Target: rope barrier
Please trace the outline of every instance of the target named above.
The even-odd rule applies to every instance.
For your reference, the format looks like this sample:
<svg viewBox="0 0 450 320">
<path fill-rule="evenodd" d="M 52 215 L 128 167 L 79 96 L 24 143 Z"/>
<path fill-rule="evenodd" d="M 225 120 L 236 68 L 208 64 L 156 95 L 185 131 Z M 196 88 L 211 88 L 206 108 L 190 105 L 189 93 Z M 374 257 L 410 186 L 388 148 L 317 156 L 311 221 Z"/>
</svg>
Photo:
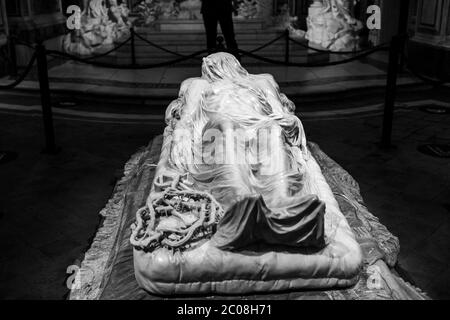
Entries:
<svg viewBox="0 0 450 320">
<path fill-rule="evenodd" d="M 34 50 L 36 49 L 35 44 L 32 44 L 28 42 L 21 40 L 16 36 L 12 35 L 9 36 L 10 41 L 12 41 L 16 43 L 17 44 L 22 45 Z"/>
<path fill-rule="evenodd" d="M 152 46 L 168 53 L 171 54 L 181 57 L 186 57 L 186 55 L 183 55 L 179 53 L 168 49 L 158 45 L 143 37 L 139 34 L 135 32 L 135 36 L 141 40 Z M 260 46 L 250 51 L 252 53 L 259 51 L 269 46 L 277 41 L 281 39 L 286 35 L 282 34 L 281 35 Z"/>
<path fill-rule="evenodd" d="M 340 55 L 347 54 L 357 54 L 364 53 L 367 51 L 377 48 L 382 47 L 389 46 L 389 43 L 384 43 L 376 46 L 372 48 L 359 50 L 353 51 L 335 51 L 320 49 L 308 46 L 309 45 L 304 44 L 299 41 L 289 37 L 289 40 L 294 43 L 299 45 L 306 49 L 322 53 L 332 54 L 337 55 L 342 54 Z"/>
<path fill-rule="evenodd" d="M 47 50 L 47 54 L 53 56 L 53 57 L 57 56 L 73 60 L 78 62 L 100 67 L 106 68 L 125 69 L 131 69 L 135 70 L 140 69 L 148 69 L 168 66 L 171 65 L 182 62 L 187 60 L 192 59 L 200 55 L 209 52 L 205 49 L 194 53 L 188 56 L 181 57 L 177 59 L 159 63 L 142 65 L 132 65 L 134 64 L 126 65 L 117 65 L 101 62 L 86 61 L 86 60 L 70 54 L 58 51 L 52 50 Z"/>
<path fill-rule="evenodd" d="M 268 42 L 265 44 L 250 51 L 248 52 L 253 53 L 254 53 L 263 49 L 269 46 L 279 40 L 286 36 L 284 35 L 286 34 L 281 34 L 281 35 Z"/>
<path fill-rule="evenodd" d="M 192 59 L 202 59 L 197 56 L 208 52 L 208 50 L 202 50 L 189 55 L 184 55 L 155 44 L 132 30 L 132 35 L 126 40 L 112 49 L 104 53 L 86 58 L 64 52 L 53 50 L 46 50 L 48 55 L 69 59 L 82 63 L 89 64 L 95 66 L 107 68 L 126 69 L 147 69 L 167 66 Z M 348 52 L 337 52 L 318 49 L 307 46 L 283 33 L 270 41 L 250 51 L 238 50 L 242 54 L 258 60 L 277 65 L 303 67 L 315 67 L 330 66 L 348 63 L 359 59 L 378 51 L 387 50 L 387 44 L 380 45 L 371 49 Z M 305 48 L 320 52 L 332 54 L 357 54 L 356 56 L 339 61 L 316 63 L 297 63 L 285 61 L 281 61 L 257 55 L 254 53 L 271 45 L 284 37 L 288 40 L 300 45 Z M 119 65 L 103 62 L 94 62 L 92 60 L 107 56 L 113 52 L 118 50 L 132 40 L 133 36 L 135 36 L 149 45 L 159 49 L 165 52 L 179 57 L 179 58 L 164 62 L 152 64 L 140 65 L 133 64 L 127 65 Z M 33 45 L 22 41 L 14 37 L 14 40 L 31 48 L 36 49 Z"/>
<path fill-rule="evenodd" d="M 151 46 L 152 46 L 165 52 L 176 56 L 183 57 L 189 57 L 187 56 L 174 51 L 168 49 L 158 45 L 146 39 L 137 33 L 135 33 L 135 36 L 138 38 Z"/>
<path fill-rule="evenodd" d="M 123 42 L 112 49 L 104 53 L 85 58 L 80 58 L 87 61 L 96 59 L 107 56 L 108 55 L 116 51 L 122 47 L 126 44 L 131 41 L 131 37 L 128 38 L 128 39 Z"/>
<path fill-rule="evenodd" d="M 23 81 L 27 76 L 32 69 L 37 57 L 37 52 L 35 51 L 26 68 L 21 76 L 16 79 L 13 83 L 6 85 L 0 85 L 0 90 L 4 90 L 13 89 Z"/>
<path fill-rule="evenodd" d="M 0 89 L 13 89 L 25 79 L 37 61 L 43 118 L 46 143 L 46 152 L 53 154 L 58 151 L 55 142 L 52 113 L 51 94 L 49 83 L 47 60 L 48 56 L 61 57 L 82 63 L 100 67 L 118 69 L 146 69 L 169 66 L 177 63 L 196 58 L 203 54 L 208 53 L 208 50 L 202 50 L 186 56 L 161 47 L 142 37 L 131 30 L 131 37 L 116 47 L 100 55 L 84 58 L 64 52 L 53 50 L 47 50 L 43 44 L 39 43 L 36 47 L 26 44 L 34 49 L 33 55 L 24 72 L 19 78 L 9 85 L 1 85 Z M 389 63 L 386 88 L 385 107 L 383 118 L 383 125 L 382 146 L 389 147 L 391 143 L 393 112 L 394 114 L 398 69 L 398 63 L 403 47 L 402 37 L 394 36 L 390 45 L 381 45 L 368 50 L 352 52 L 353 57 L 337 61 L 309 63 L 295 63 L 289 61 L 289 43 L 293 41 L 286 32 L 267 43 L 251 51 L 237 50 L 237 53 L 262 61 L 276 65 L 300 67 L 320 67 L 340 65 L 358 60 L 379 51 L 389 50 Z M 148 44 L 159 48 L 169 53 L 176 54 L 180 58 L 164 62 L 137 66 L 136 61 L 134 41 L 136 36 Z M 117 65 L 91 60 L 110 54 L 132 40 L 132 63 L 128 65 Z M 285 37 L 285 62 L 261 56 L 254 53 Z M 175 242 L 165 242 L 168 246 L 181 247 L 191 238 L 189 234 L 185 237 L 178 237 Z M 442 83 L 420 76 L 425 81 L 441 85 Z M 158 233 L 151 235 L 159 239 Z M 152 212 L 153 205 L 147 208 Z M 193 235 L 197 228 L 191 230 Z M 343 51 L 338 54 L 348 54 Z M 218 44 L 221 49 L 221 40 Z M 311 48 L 317 51 L 320 49 Z M 333 52 L 325 51 L 334 54 Z"/>
<path fill-rule="evenodd" d="M 354 57 L 338 61 L 327 62 L 319 63 L 297 63 L 281 61 L 263 57 L 244 50 L 238 50 L 242 54 L 258 60 L 273 64 L 286 66 L 303 67 L 320 67 L 331 66 L 349 63 L 360 59 L 379 51 L 385 51 L 390 48 L 387 46 L 380 46 L 367 51 Z"/>
</svg>

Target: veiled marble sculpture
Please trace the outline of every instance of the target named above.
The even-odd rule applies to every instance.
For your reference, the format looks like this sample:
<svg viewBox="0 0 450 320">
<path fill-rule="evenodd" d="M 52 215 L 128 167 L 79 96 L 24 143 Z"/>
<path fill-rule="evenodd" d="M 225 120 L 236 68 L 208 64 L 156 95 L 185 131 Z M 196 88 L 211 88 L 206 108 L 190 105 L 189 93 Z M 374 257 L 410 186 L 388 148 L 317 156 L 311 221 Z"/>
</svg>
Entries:
<svg viewBox="0 0 450 320">
<path fill-rule="evenodd" d="M 308 31 L 306 37 L 311 43 L 333 51 L 350 51 L 359 49 L 359 39 L 358 34 L 363 26 L 361 22 L 353 17 L 349 9 L 348 1 L 342 0 L 315 0 L 309 10 L 309 15 L 307 19 Z"/>
<path fill-rule="evenodd" d="M 160 158 L 146 205 L 137 212 L 130 239 L 134 249 L 134 263 L 136 279 L 141 287 L 155 294 L 220 293 L 242 293 L 306 288 L 339 287 L 351 285 L 357 280 L 361 263 L 361 251 L 318 165 L 308 151 L 305 134 L 301 121 L 295 114 L 295 105 L 280 90 L 271 75 L 250 75 L 231 54 L 217 53 L 204 58 L 201 78 L 188 79 L 182 83 L 179 98 L 169 105 L 166 114 L 167 125 Z"/>
<path fill-rule="evenodd" d="M 107 3 L 103 0 L 85 0 L 83 9 L 80 19 L 80 29 L 74 31 L 64 37 L 63 45 L 66 52 L 79 55 L 90 55 L 106 51 L 114 47 L 114 44 L 126 39 L 130 34 L 131 23 L 129 22 L 128 17 L 130 12 L 124 0 L 119 4 L 117 0 L 108 0 Z"/>
</svg>

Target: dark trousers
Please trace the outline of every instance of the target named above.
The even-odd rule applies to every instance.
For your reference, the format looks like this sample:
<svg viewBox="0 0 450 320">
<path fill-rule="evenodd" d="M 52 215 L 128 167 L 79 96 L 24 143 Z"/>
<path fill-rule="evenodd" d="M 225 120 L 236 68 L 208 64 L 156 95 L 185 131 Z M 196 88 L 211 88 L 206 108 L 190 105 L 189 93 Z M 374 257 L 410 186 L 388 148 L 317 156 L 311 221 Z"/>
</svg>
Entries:
<svg viewBox="0 0 450 320">
<path fill-rule="evenodd" d="M 236 52 L 238 47 L 235 39 L 234 24 L 233 26 L 232 12 L 218 12 L 215 10 L 203 10 L 203 17 L 204 25 L 206 30 L 207 42 L 207 47 L 210 52 L 212 52 L 216 49 L 217 45 L 217 24 L 219 23 L 222 30 L 223 35 L 225 39 L 227 48 L 232 52 Z"/>
</svg>

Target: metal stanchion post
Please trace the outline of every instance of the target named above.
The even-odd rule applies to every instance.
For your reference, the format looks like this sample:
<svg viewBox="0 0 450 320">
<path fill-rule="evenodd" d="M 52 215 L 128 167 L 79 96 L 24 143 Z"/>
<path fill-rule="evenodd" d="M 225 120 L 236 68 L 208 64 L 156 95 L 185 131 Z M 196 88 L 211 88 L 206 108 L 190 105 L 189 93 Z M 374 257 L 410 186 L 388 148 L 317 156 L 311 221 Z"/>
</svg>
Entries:
<svg viewBox="0 0 450 320">
<path fill-rule="evenodd" d="M 285 62 L 288 63 L 289 63 L 290 59 L 290 45 L 289 41 L 290 33 L 288 29 L 286 29 L 285 32 Z"/>
<path fill-rule="evenodd" d="M 398 62 L 399 60 L 401 40 L 399 36 L 394 36 L 391 43 L 389 54 L 389 62 L 386 87 L 385 100 L 382 135 L 381 146 L 384 148 L 388 148 L 392 147 L 391 142 L 392 131 L 394 112 L 396 96 L 396 91 L 398 72 Z"/>
<path fill-rule="evenodd" d="M 45 146 L 44 153 L 53 154 L 57 153 L 58 149 L 55 144 L 55 137 L 54 132 L 52 110 L 49 83 L 48 70 L 46 50 L 45 46 L 41 43 L 39 43 L 36 48 L 37 52 L 37 64 L 41 98 L 42 110 L 42 114 L 44 127 L 45 139 Z"/>
<path fill-rule="evenodd" d="M 136 66 L 136 59 L 135 42 L 135 32 L 134 27 L 131 27 L 130 31 L 131 35 L 131 46 L 132 64 L 134 66 Z"/>
</svg>

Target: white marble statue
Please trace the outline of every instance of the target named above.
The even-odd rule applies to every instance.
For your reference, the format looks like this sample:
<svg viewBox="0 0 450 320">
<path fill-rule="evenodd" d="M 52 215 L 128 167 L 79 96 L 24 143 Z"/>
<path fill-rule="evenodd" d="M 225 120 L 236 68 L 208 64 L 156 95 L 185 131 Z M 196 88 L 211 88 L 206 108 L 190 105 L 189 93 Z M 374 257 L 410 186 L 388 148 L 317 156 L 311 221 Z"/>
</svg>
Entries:
<svg viewBox="0 0 450 320">
<path fill-rule="evenodd" d="M 119 5 L 116 0 L 109 0 L 110 7 L 109 8 L 109 17 L 111 21 L 112 21 L 114 25 L 112 35 L 114 35 L 115 40 L 123 39 L 124 37 L 129 36 L 130 32 L 130 28 L 131 24 L 128 20 L 128 18 L 130 11 L 127 6 L 125 2 L 123 2 Z"/>
<path fill-rule="evenodd" d="M 306 36 L 310 43 L 322 46 L 324 48 L 333 51 L 350 51 L 359 49 L 359 40 L 358 33 L 363 27 L 362 23 L 358 20 L 354 18 L 350 12 L 348 1 L 340 0 L 324 0 L 323 2 L 319 0 L 315 0 L 309 10 L 309 15 L 307 19 L 308 29 Z"/>
<path fill-rule="evenodd" d="M 249 74 L 233 55 L 221 52 L 203 58 L 202 77 L 187 79 L 182 83 L 179 97 L 168 106 L 166 113 L 166 129 L 158 163 L 154 171 L 154 179 L 146 181 L 152 185 L 145 205 L 136 212 L 136 219 L 131 228 L 130 242 L 133 247 L 133 261 L 136 280 L 140 287 L 154 294 L 164 295 L 224 293 L 228 294 L 336 287 L 335 277 L 357 281 L 361 269 L 362 257 L 361 251 L 317 162 L 310 153 L 302 123 L 295 113 L 295 105 L 281 92 L 273 76 Z M 301 277 L 297 283 L 294 277 Z"/>
<path fill-rule="evenodd" d="M 261 8 L 261 1 L 257 0 L 240 0 L 242 1 L 238 1 L 237 12 L 237 18 L 240 19 L 254 19 L 259 17 L 260 16 Z"/>
<path fill-rule="evenodd" d="M 168 125 L 160 163 L 155 174 L 156 178 L 147 203 L 149 210 L 164 197 L 165 190 L 171 192 L 180 185 L 185 198 L 192 196 L 192 201 L 184 200 L 191 206 L 195 206 L 194 199 L 204 196 L 217 205 L 213 221 L 230 208 L 239 196 L 261 193 L 268 208 L 281 219 L 299 213 L 305 196 L 309 199 L 310 191 L 304 183 L 304 177 L 309 155 L 306 144 L 306 138 L 301 121 L 294 113 L 295 105 L 282 93 L 271 75 L 253 75 L 248 73 L 231 54 L 217 53 L 204 58 L 201 78 L 192 78 L 183 82 L 179 99 L 175 100 L 167 109 L 166 118 Z M 165 239 L 167 231 L 192 227 L 197 217 L 182 216 L 177 212 L 172 212 L 183 220 L 163 216 L 153 226 L 157 229 L 146 228 L 140 218 L 141 210 L 137 216 L 138 222 L 131 239 L 133 245 L 140 247 L 163 244 L 178 247 L 188 243 L 186 237 Z M 318 221 L 322 228 L 323 207 L 314 200 L 309 212 L 311 221 Z M 314 234 L 312 244 L 322 246 L 322 229 L 313 229 L 309 235 Z M 297 231 L 315 225 L 307 223 L 303 226 L 299 222 Z M 244 242 L 251 239 L 250 235 L 242 234 Z M 162 208 L 156 205 L 155 213 Z M 297 239 L 299 243 L 306 239 Z"/>
<path fill-rule="evenodd" d="M 106 3 L 105 0 L 85 0 L 84 7 L 81 16 L 81 28 L 65 36 L 63 42 L 64 50 L 69 53 L 80 55 L 90 55 L 109 50 L 117 43 L 125 39 L 130 33 L 130 28 L 131 24 L 128 20 L 129 10 L 124 0 L 119 4 L 117 0 L 108 0 Z"/>
<path fill-rule="evenodd" d="M 176 1 L 172 0 L 160 0 L 157 4 L 159 7 L 159 11 L 158 9 L 159 15 L 158 19 L 171 19 L 177 16 L 179 11 L 177 7 L 177 5 Z"/>
<path fill-rule="evenodd" d="M 139 25 L 150 26 L 154 24 L 160 14 L 160 10 L 159 1 L 155 0 L 146 0 L 141 2 L 135 7 L 135 11 L 139 18 L 138 18 L 137 22 Z"/>
</svg>

